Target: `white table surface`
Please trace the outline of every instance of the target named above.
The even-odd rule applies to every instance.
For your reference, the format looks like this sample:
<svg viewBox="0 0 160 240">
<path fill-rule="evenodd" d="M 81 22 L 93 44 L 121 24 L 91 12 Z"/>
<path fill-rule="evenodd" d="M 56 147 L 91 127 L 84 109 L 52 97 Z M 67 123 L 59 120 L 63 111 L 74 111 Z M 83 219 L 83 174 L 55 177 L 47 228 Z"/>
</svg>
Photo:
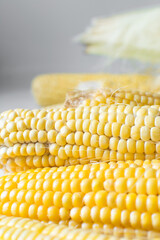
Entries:
<svg viewBox="0 0 160 240">
<path fill-rule="evenodd" d="M 39 107 L 36 103 L 34 98 L 31 92 L 31 90 L 28 86 L 28 88 L 22 89 L 23 88 L 15 89 L 9 89 L 5 88 L 0 90 L 0 112 L 2 112 L 10 109 L 19 108 L 27 108 L 31 109 L 35 108 L 39 108 Z"/>
</svg>

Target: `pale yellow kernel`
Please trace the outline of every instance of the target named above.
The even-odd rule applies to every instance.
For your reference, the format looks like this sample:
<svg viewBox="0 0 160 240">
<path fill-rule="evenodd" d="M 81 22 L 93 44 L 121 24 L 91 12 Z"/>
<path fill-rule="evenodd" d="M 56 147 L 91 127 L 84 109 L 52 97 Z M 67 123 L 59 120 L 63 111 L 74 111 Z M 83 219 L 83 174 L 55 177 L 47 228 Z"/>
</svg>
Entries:
<svg viewBox="0 0 160 240">
<path fill-rule="evenodd" d="M 66 137 L 66 142 L 69 144 L 73 144 L 71 145 L 75 144 L 75 133 L 71 133 Z"/>
<path fill-rule="evenodd" d="M 121 153 L 126 153 L 127 151 L 127 141 L 123 139 L 120 139 L 118 143 L 118 145 L 117 150 Z"/>
<path fill-rule="evenodd" d="M 68 157 L 73 157 L 72 152 L 73 146 L 68 144 L 66 146 L 65 144 L 64 150 L 65 148 L 65 152 Z M 81 153 L 81 152 L 80 151 L 80 153 Z"/>
<path fill-rule="evenodd" d="M 103 156 L 104 152 L 105 151 L 100 148 L 96 148 L 95 151 L 95 157 L 97 160 L 101 160 Z"/>
<path fill-rule="evenodd" d="M 37 130 L 45 130 L 46 120 L 47 119 L 41 118 L 43 119 L 39 119 L 37 123 L 37 127 L 36 125 Z"/>
<path fill-rule="evenodd" d="M 16 143 L 17 141 L 17 133 L 15 132 L 13 132 L 9 134 L 9 139 L 12 143 Z"/>
<path fill-rule="evenodd" d="M 35 145 L 35 149 L 36 155 L 40 156 L 44 155 L 45 151 L 45 145 L 41 143 L 36 143 Z"/>
<path fill-rule="evenodd" d="M 112 124 L 110 123 L 106 123 L 105 126 L 104 130 L 104 134 L 109 137 L 113 136 L 112 135 Z"/>
<path fill-rule="evenodd" d="M 83 143 L 83 132 L 79 131 L 78 130 L 75 134 L 75 144 L 80 145 L 84 144 Z"/>
<path fill-rule="evenodd" d="M 154 118 L 155 122 L 155 126 L 159 128 L 160 126 L 160 116 L 157 116 Z"/>
<path fill-rule="evenodd" d="M 149 127 L 145 126 L 143 126 L 142 128 L 141 126 L 140 132 L 140 136 L 143 141 L 148 141 L 150 138 L 150 131 Z"/>
<path fill-rule="evenodd" d="M 104 123 L 107 122 L 108 122 L 108 113 L 106 112 L 102 112 L 101 114 L 100 112 L 99 121 Z"/>
<path fill-rule="evenodd" d="M 104 135 L 101 135 L 99 138 L 99 147 L 103 149 L 107 149 L 109 146 L 109 138 Z"/>
<path fill-rule="evenodd" d="M 15 122 L 11 121 L 10 123 L 9 121 L 6 127 L 6 130 L 11 133 L 12 132 L 13 132 L 17 131 L 17 127 Z"/>
<path fill-rule="evenodd" d="M 131 129 L 131 138 L 135 140 L 139 140 L 140 138 L 140 128 L 137 126 L 132 126 Z"/>
<path fill-rule="evenodd" d="M 139 140 L 137 141 L 136 142 L 136 152 L 139 153 L 144 153 L 144 141 L 140 140 Z"/>
<path fill-rule="evenodd" d="M 31 123 L 30 124 L 32 129 L 37 129 L 38 118 L 35 118 L 35 117 L 31 119 Z"/>
<path fill-rule="evenodd" d="M 47 135 L 46 131 L 40 130 L 38 133 L 38 141 L 41 143 L 43 143 L 47 142 Z"/>
<path fill-rule="evenodd" d="M 55 123 L 55 130 L 60 131 L 61 129 L 64 125 L 64 121 L 60 120 L 57 120 Z"/>
<path fill-rule="evenodd" d="M 18 131 L 22 131 L 26 130 L 26 126 L 23 120 L 19 120 L 21 121 L 17 121 L 17 129 Z"/>
<path fill-rule="evenodd" d="M 58 157 L 61 159 L 67 159 L 68 157 L 65 152 L 65 151 L 64 147 L 60 147 L 58 151 Z"/>
<path fill-rule="evenodd" d="M 156 148 L 156 146 L 154 142 L 150 141 L 146 141 L 144 144 L 144 152 L 147 154 L 153 154 L 155 152 Z"/>
<path fill-rule="evenodd" d="M 135 120 L 135 124 L 137 127 L 141 127 L 144 126 L 144 116 L 136 116 Z"/>
<path fill-rule="evenodd" d="M 29 135 L 31 142 L 37 142 L 38 140 L 38 131 L 34 129 L 35 130 L 31 130 L 29 134 Z"/>
<path fill-rule="evenodd" d="M 94 160 L 95 158 L 95 149 L 92 147 L 87 147 L 87 158 L 92 159 Z"/>
<path fill-rule="evenodd" d="M 75 124 L 75 120 L 69 120 L 68 122 L 67 120 L 67 124 L 68 128 L 72 131 L 75 131 L 76 129 Z"/>
<path fill-rule="evenodd" d="M 99 145 L 99 136 L 97 134 L 93 134 L 91 137 L 91 141 L 90 139 L 91 143 L 91 146 L 94 147 L 98 147 Z"/>
<path fill-rule="evenodd" d="M 24 140 L 27 144 L 28 143 L 30 142 L 30 138 L 29 135 L 30 131 L 29 130 L 25 130 L 23 133 Z"/>
<path fill-rule="evenodd" d="M 99 122 L 97 121 L 99 120 L 91 120 L 89 128 L 89 132 L 92 134 L 96 134 L 97 132 L 97 127 Z"/>
<path fill-rule="evenodd" d="M 117 137 L 111 137 L 109 141 L 109 148 L 112 150 L 116 151 L 117 149 L 118 144 L 119 140 L 119 138 Z"/>
<path fill-rule="evenodd" d="M 57 155 L 55 158 L 55 164 L 57 167 L 62 166 L 66 165 L 65 164 L 65 159 L 60 159 Z"/>
<path fill-rule="evenodd" d="M 151 137 L 150 137 L 152 141 L 158 142 L 159 140 L 160 142 L 160 128 L 156 127 L 152 127 L 151 130 Z"/>
<path fill-rule="evenodd" d="M 144 122 L 146 126 L 150 128 L 154 127 L 154 121 L 156 121 L 156 118 L 152 117 L 154 116 L 148 115 L 146 116 L 145 117 Z"/>
<path fill-rule="evenodd" d="M 23 133 L 24 132 L 20 131 L 18 133 L 17 131 L 17 136 L 16 136 L 19 143 L 24 143 L 24 138 Z"/>
<path fill-rule="evenodd" d="M 129 126 L 128 126 L 124 124 L 121 126 L 120 133 L 120 137 L 123 139 L 128 139 L 130 136 L 130 131 L 131 131 Z"/>
<path fill-rule="evenodd" d="M 66 143 L 66 138 L 60 133 L 58 133 L 56 137 L 56 143 L 61 146 L 64 146 Z"/>
<path fill-rule="evenodd" d="M 85 161 L 86 156 L 87 158 L 87 147 L 83 145 L 82 144 L 79 148 L 79 154 L 81 159 L 80 160 L 82 164 L 83 159 Z"/>
<path fill-rule="evenodd" d="M 88 132 L 85 132 L 83 135 L 83 144 L 86 146 L 90 146 L 91 136 L 92 135 Z"/>
<path fill-rule="evenodd" d="M 125 124 L 131 127 L 134 125 L 134 115 L 133 114 L 129 114 L 127 116 L 126 115 Z"/>
<path fill-rule="evenodd" d="M 49 119 L 47 120 L 46 121 L 45 129 L 47 132 L 54 129 L 54 121 Z"/>
<path fill-rule="evenodd" d="M 104 131 L 105 123 L 101 122 L 99 122 L 97 128 L 97 134 L 100 135 L 104 135 Z"/>
<path fill-rule="evenodd" d="M 20 150 L 21 155 L 23 156 L 27 156 L 27 144 L 22 144 Z"/>
<path fill-rule="evenodd" d="M 91 120 L 89 119 L 85 119 L 84 118 L 82 127 L 84 132 L 89 132 L 89 129 Z"/>
<path fill-rule="evenodd" d="M 117 122 L 113 122 L 115 123 L 112 123 L 112 131 L 113 137 L 119 137 L 120 135 L 121 124 Z"/>
</svg>

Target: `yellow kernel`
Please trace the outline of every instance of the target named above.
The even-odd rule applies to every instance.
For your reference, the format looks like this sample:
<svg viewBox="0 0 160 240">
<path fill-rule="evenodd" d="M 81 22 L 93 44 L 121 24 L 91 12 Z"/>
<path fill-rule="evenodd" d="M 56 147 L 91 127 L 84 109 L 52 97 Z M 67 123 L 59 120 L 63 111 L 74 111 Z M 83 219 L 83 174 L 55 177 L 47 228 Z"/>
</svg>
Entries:
<svg viewBox="0 0 160 240">
<path fill-rule="evenodd" d="M 29 135 L 31 142 L 37 142 L 38 140 L 38 131 L 34 129 L 35 130 L 31 130 L 29 134 Z"/>
<path fill-rule="evenodd" d="M 135 210 L 136 196 L 138 196 L 134 193 L 129 193 L 128 195 L 127 193 L 126 202 L 126 208 L 130 211 L 131 211 Z"/>
<path fill-rule="evenodd" d="M 77 221 L 75 222 L 80 223 L 82 221 L 81 218 L 81 208 L 75 207 L 76 208 L 72 208 L 70 212 L 70 216 L 72 220 Z"/>
<path fill-rule="evenodd" d="M 59 209 L 55 206 L 50 206 L 47 210 L 47 216 L 50 222 L 51 221 L 58 223 L 58 222 L 60 219 L 59 213 Z"/>
<path fill-rule="evenodd" d="M 90 223 L 92 222 L 91 213 L 91 209 L 89 207 L 85 206 L 81 209 L 81 218 L 83 222 Z"/>
<path fill-rule="evenodd" d="M 130 131 L 131 131 L 129 126 L 128 126 L 124 124 L 121 126 L 120 133 L 120 137 L 123 139 L 128 139 L 130 136 Z"/>
</svg>

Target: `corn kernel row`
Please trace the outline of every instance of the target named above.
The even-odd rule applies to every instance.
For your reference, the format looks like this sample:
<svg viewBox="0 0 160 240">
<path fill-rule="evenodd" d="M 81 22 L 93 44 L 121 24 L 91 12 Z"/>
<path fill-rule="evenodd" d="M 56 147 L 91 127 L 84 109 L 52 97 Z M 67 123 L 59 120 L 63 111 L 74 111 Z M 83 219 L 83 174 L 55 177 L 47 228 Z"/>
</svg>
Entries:
<svg viewBox="0 0 160 240">
<path fill-rule="evenodd" d="M 83 223 L 110 224 L 114 226 L 138 229 L 159 231 L 160 211 L 159 201 L 160 189 L 160 172 L 158 159 L 155 161 L 147 161 L 143 163 L 137 160 L 137 164 L 129 162 L 127 167 L 127 162 L 113 163 L 102 163 L 55 168 L 50 168 L 36 169 L 1 177 L 0 182 L 0 214 L 11 216 L 28 217 L 32 219 L 36 219 L 47 222 L 50 221 L 57 223 L 63 221 L 68 222 L 73 221 L 79 225 Z"/>
</svg>

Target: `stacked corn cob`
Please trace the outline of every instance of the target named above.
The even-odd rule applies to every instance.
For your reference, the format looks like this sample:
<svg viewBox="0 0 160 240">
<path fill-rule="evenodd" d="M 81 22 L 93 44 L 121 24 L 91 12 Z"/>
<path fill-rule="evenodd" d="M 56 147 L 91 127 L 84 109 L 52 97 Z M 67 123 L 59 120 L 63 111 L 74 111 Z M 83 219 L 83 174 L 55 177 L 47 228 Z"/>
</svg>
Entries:
<svg viewBox="0 0 160 240">
<path fill-rule="evenodd" d="M 28 110 L 20 109 L 10 110 L 0 114 L 0 164 L 5 170 L 16 172 L 0 178 L 0 239 L 60 239 L 95 240 L 108 239 L 111 232 L 116 237 L 123 237 L 143 239 L 160 236 L 160 208 L 159 204 L 160 190 L 160 163 L 158 159 L 160 155 L 160 106 L 160 95 L 156 94 L 119 90 L 113 93 L 106 88 L 105 91 L 93 92 L 90 98 L 82 97 L 78 107 L 64 107 L 57 109 Z M 71 106 L 75 99 L 70 101 Z M 132 234 L 131 228 L 135 230 Z M 94 231 L 88 230 L 92 228 Z"/>
<path fill-rule="evenodd" d="M 104 73 L 102 74 L 54 74 L 42 75 L 38 76 L 33 80 L 32 85 L 32 91 L 35 98 L 38 104 L 42 106 L 47 106 L 55 104 L 63 103 L 65 99 L 67 93 L 76 89 L 79 90 L 89 89 L 95 86 L 98 88 L 103 88 L 105 87 L 115 89 L 119 88 L 130 89 L 138 89 L 146 91 L 150 91 L 150 89 L 157 90 L 157 85 L 154 81 L 153 76 L 131 74 L 129 75 L 124 75 L 108 74 Z"/>
<path fill-rule="evenodd" d="M 101 105 L 92 107 L 88 106 L 80 106 L 76 108 L 68 108 L 41 110 L 32 110 L 34 111 L 20 109 L 8 111 L 1 114 L 1 137 L 0 142 L 1 146 L 0 153 L 0 161 L 1 165 L 6 167 L 15 171 L 17 166 L 19 171 L 21 167 L 25 169 L 36 167 L 61 166 L 66 165 L 81 164 L 100 161 L 119 160 L 152 159 L 159 158 L 160 154 L 160 124 L 159 105 L 145 106 L 134 106 L 122 104 L 112 104 L 110 105 Z"/>
</svg>

